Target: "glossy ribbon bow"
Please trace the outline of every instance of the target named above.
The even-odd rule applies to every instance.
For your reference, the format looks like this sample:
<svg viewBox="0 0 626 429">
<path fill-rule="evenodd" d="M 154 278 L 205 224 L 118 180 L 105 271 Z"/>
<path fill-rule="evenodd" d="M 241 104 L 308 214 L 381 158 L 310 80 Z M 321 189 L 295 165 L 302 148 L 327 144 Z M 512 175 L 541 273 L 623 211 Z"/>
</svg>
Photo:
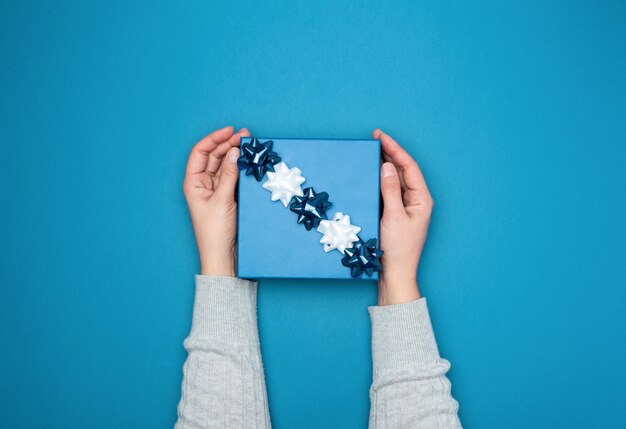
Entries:
<svg viewBox="0 0 626 429">
<path fill-rule="evenodd" d="M 303 190 L 303 196 L 294 196 L 290 205 L 290 210 L 298 215 L 297 224 L 303 224 L 308 231 L 319 226 L 320 220 L 327 219 L 326 212 L 332 205 L 332 203 L 328 201 L 328 193 L 326 192 L 316 193 L 312 187 L 308 187 Z"/>
<path fill-rule="evenodd" d="M 370 278 L 374 272 L 380 272 L 382 268 L 379 260 L 384 252 L 377 247 L 377 239 L 370 239 L 366 242 L 363 242 L 359 237 L 359 241 L 354 243 L 353 247 L 344 249 L 344 256 L 341 261 L 343 265 L 351 269 L 351 275 L 354 279 L 360 276 L 365 272 Z"/>
<path fill-rule="evenodd" d="M 273 165 L 281 161 L 281 158 L 274 152 L 272 150 L 273 141 L 269 140 L 262 142 L 256 138 L 252 138 L 251 142 L 242 144 L 242 154 L 238 160 L 238 165 L 241 170 L 246 170 L 246 175 L 252 174 L 257 181 L 261 181 L 267 171 L 275 172 Z"/>
</svg>

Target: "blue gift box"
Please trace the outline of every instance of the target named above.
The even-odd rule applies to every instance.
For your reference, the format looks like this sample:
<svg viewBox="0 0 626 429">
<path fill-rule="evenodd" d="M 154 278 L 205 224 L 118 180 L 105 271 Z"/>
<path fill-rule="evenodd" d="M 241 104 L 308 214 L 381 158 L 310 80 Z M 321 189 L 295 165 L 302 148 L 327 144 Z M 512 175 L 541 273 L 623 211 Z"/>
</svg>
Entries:
<svg viewBox="0 0 626 429">
<path fill-rule="evenodd" d="M 336 249 L 325 254 L 320 240 L 323 235 L 314 228 L 307 230 L 304 225 L 297 223 L 298 215 L 278 201 L 271 201 L 271 193 L 262 186 L 267 179 L 267 175 L 259 182 L 252 176 L 240 171 L 238 190 L 238 251 L 237 264 L 238 276 L 244 278 L 284 278 L 351 279 L 350 269 L 341 264 L 343 254 Z M 272 141 L 274 151 L 289 168 L 298 167 L 306 180 L 301 188 L 313 187 L 316 193 L 327 192 L 332 206 L 326 212 L 328 220 L 337 212 L 349 215 L 351 224 L 361 227 L 359 237 L 364 241 L 374 237 L 378 242 L 380 198 L 380 140 L 332 140 L 310 139 L 258 138 L 261 142 Z M 368 280 L 377 280 L 377 273 L 373 273 L 372 278 L 364 274 L 359 279 Z M 250 137 L 241 139 L 241 146 L 252 141 Z"/>
</svg>

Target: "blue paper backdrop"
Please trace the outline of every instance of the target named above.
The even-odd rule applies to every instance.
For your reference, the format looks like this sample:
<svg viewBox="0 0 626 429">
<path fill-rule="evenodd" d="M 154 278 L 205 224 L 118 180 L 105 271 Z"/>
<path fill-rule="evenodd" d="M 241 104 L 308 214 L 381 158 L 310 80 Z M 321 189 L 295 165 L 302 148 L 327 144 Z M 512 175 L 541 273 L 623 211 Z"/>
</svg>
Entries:
<svg viewBox="0 0 626 429">
<path fill-rule="evenodd" d="M 189 329 L 197 256 L 181 188 L 188 149 L 205 133 L 229 123 L 250 128 L 255 134 L 300 137 L 369 138 L 372 129 L 379 126 L 397 138 L 421 164 L 437 204 L 420 274 L 421 291 L 428 297 L 441 352 L 454 363 L 450 375 L 466 428 L 620 427 L 626 419 L 626 348 L 624 306 L 626 295 L 626 137 L 626 3 L 619 1 L 340 2 L 336 1 L 159 2 L 143 1 L 74 2 L 5 0 L 0 3 L 0 365 L 0 427 L 51 428 L 172 427 L 185 355 L 181 344 Z M 366 427 L 370 373 L 368 306 L 377 299 L 374 284 L 346 282 L 266 281 L 259 291 L 260 323 L 272 418 L 276 428 Z"/>
</svg>

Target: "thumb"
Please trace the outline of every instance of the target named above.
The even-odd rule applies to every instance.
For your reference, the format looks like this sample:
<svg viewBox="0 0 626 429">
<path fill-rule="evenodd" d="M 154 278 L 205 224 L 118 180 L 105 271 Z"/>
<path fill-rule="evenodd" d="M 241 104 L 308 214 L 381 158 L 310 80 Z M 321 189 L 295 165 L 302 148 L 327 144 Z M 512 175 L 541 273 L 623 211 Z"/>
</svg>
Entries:
<svg viewBox="0 0 626 429">
<path fill-rule="evenodd" d="M 393 163 L 389 162 L 385 162 L 382 166 L 381 173 L 381 189 L 384 205 L 384 212 L 395 213 L 404 212 L 404 207 L 402 199 L 402 193 L 401 186 L 397 170 Z"/>
<path fill-rule="evenodd" d="M 239 171 L 237 163 L 240 153 L 240 149 L 237 147 L 232 147 L 227 153 L 221 167 L 221 171 L 218 184 L 215 192 L 220 198 L 227 199 L 234 199 L 235 191 L 239 175 Z"/>
</svg>

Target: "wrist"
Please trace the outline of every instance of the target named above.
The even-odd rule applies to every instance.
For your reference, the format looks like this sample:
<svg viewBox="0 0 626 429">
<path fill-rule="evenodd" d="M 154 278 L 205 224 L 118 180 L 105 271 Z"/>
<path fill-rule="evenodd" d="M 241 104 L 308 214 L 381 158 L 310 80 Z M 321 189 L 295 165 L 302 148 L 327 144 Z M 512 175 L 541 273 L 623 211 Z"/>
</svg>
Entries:
<svg viewBox="0 0 626 429">
<path fill-rule="evenodd" d="M 415 276 L 391 276 L 382 275 L 379 280 L 378 306 L 401 304 L 414 301 L 422 297 L 421 296 Z"/>
<path fill-rule="evenodd" d="M 201 257 L 200 264 L 200 274 L 204 275 L 223 276 L 236 277 L 236 264 L 233 256 L 229 256 L 211 255 L 213 256 Z"/>
</svg>

